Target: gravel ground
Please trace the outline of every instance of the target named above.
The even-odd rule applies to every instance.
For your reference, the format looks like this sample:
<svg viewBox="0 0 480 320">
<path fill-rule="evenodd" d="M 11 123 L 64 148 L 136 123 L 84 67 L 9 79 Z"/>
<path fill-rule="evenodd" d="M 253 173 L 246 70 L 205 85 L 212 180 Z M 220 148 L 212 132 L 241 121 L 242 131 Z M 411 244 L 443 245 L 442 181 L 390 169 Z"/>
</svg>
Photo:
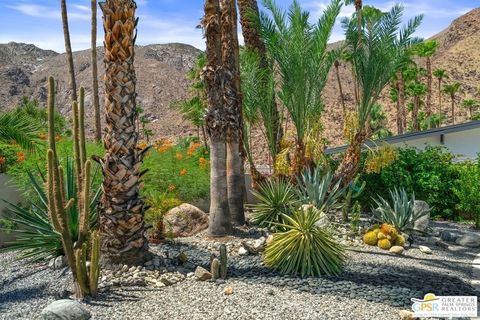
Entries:
<svg viewBox="0 0 480 320">
<path fill-rule="evenodd" d="M 232 255 L 229 259 L 229 277 L 226 282 L 201 282 L 188 277 L 185 281 L 161 288 L 143 287 L 115 287 L 100 293 L 97 300 L 85 303 L 95 319 L 317 319 L 398 319 L 399 310 L 410 308 L 412 297 L 422 298 L 425 293 L 432 292 L 438 295 L 480 295 L 470 285 L 472 268 L 471 263 L 478 250 L 455 246 L 445 249 L 426 244 L 434 251 L 431 255 L 424 254 L 414 246 L 406 251 L 405 256 L 396 256 L 374 247 L 360 245 L 352 247 L 349 253 L 349 261 L 343 273 L 335 277 L 309 278 L 303 279 L 281 275 L 263 267 L 259 256 L 244 256 Z M 37 319 L 42 309 L 49 303 L 67 295 L 70 278 L 66 271 L 51 270 L 43 265 L 28 265 L 14 260 L 15 254 L 7 253 L 0 256 L 0 319 Z M 207 242 L 203 236 L 180 239 L 172 243 L 152 247 L 152 251 L 162 256 L 185 252 L 189 260 L 190 271 L 197 265 L 208 266 L 211 253 L 217 251 L 220 240 Z M 458 232 L 466 227 L 448 223 L 434 223 L 434 227 Z M 242 238 L 259 238 L 255 231 L 248 234 L 242 234 Z M 224 291 L 227 286 L 233 288 L 233 294 L 225 295 Z M 223 240 L 230 244 L 243 240 L 236 238 Z"/>
</svg>

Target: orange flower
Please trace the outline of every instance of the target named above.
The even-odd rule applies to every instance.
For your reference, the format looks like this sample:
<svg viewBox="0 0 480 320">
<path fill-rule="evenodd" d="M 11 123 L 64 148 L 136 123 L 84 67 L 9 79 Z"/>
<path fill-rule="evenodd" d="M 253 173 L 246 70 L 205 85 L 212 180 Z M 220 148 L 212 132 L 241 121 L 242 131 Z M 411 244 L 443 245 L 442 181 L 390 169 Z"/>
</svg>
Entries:
<svg viewBox="0 0 480 320">
<path fill-rule="evenodd" d="M 142 141 L 143 142 L 138 143 L 137 146 L 138 149 L 143 150 L 147 147 L 147 144 L 146 143 Z"/>
<path fill-rule="evenodd" d="M 20 151 L 16 153 L 17 157 L 17 162 L 22 162 L 26 160 L 26 156 L 24 152 Z"/>
<path fill-rule="evenodd" d="M 0 157 L 0 165 L 2 165 L 6 162 L 6 158 L 4 157 Z"/>
<path fill-rule="evenodd" d="M 185 176 L 187 174 L 187 170 L 185 168 L 183 169 L 179 172 L 180 177 L 181 176 Z"/>
<path fill-rule="evenodd" d="M 168 187 L 168 191 L 171 192 L 175 191 L 176 190 L 176 186 L 174 185 L 169 185 Z"/>
<path fill-rule="evenodd" d="M 177 153 L 176 154 L 176 159 L 178 160 L 182 160 L 183 158 L 183 154 L 179 152 Z"/>
<path fill-rule="evenodd" d="M 43 132 L 39 134 L 39 138 L 42 140 L 47 140 L 47 138 L 48 138 L 46 133 Z"/>
<path fill-rule="evenodd" d="M 60 135 L 56 135 L 55 137 L 55 141 L 58 142 L 62 141 L 63 139 Z"/>
<path fill-rule="evenodd" d="M 168 140 L 158 141 L 156 143 L 157 150 L 159 153 L 163 153 L 169 150 L 173 145 L 171 141 L 167 139 Z"/>
<path fill-rule="evenodd" d="M 205 168 L 208 164 L 210 162 L 203 157 L 200 157 L 199 160 L 199 165 L 201 168 Z"/>
<path fill-rule="evenodd" d="M 189 148 L 187 154 L 190 156 L 194 154 L 195 152 L 201 145 L 200 143 L 192 143 Z"/>
</svg>

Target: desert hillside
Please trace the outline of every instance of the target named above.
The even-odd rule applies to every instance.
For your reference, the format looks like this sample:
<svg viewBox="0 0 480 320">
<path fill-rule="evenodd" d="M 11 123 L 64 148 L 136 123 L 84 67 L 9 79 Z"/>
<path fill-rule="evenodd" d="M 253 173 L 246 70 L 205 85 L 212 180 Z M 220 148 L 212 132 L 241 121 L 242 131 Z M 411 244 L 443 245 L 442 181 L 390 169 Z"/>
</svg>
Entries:
<svg viewBox="0 0 480 320">
<path fill-rule="evenodd" d="M 138 102 L 153 121 L 152 127 L 158 136 L 175 136 L 192 134 L 196 131 L 175 112 L 168 107 L 174 101 L 183 99 L 188 96 L 188 81 L 185 76 L 187 71 L 192 67 L 201 51 L 191 46 L 183 44 L 144 45 L 137 48 L 135 63 L 138 81 Z M 42 103 L 46 102 L 46 81 L 48 75 L 53 75 L 57 80 L 58 109 L 65 115 L 69 115 L 69 86 L 65 55 L 40 49 L 32 45 L 15 43 L 0 44 L 0 110 L 13 107 L 23 96 L 30 96 L 37 99 Z M 432 60 L 432 67 L 448 69 L 449 77 L 446 82 L 458 81 L 463 84 L 462 92 L 458 96 L 458 101 L 472 97 L 480 85 L 480 20 L 480 7 L 457 19 L 447 28 L 432 38 L 439 41 L 440 46 Z M 324 95 L 326 110 L 324 117 L 325 136 L 332 146 L 343 143 L 341 135 L 341 109 L 338 96 L 337 82 L 332 70 Z M 89 50 L 74 52 L 75 65 L 78 84 L 86 88 L 87 107 L 91 107 L 91 71 Z M 353 109 L 353 84 L 349 65 L 342 64 L 340 68 L 342 83 L 349 107 Z M 389 128 L 395 133 L 395 106 L 390 102 L 386 93 L 380 102 L 389 116 Z M 437 92 L 438 86 L 434 80 L 433 108 L 438 108 Z M 467 112 L 459 107 L 457 111 L 457 119 L 461 121 L 466 118 Z M 102 48 L 98 48 L 100 76 L 103 72 Z M 93 109 L 89 114 L 88 124 L 92 124 Z M 419 59 L 418 64 L 424 67 L 425 61 Z M 448 97 L 444 96 L 444 105 L 448 104 Z"/>
</svg>

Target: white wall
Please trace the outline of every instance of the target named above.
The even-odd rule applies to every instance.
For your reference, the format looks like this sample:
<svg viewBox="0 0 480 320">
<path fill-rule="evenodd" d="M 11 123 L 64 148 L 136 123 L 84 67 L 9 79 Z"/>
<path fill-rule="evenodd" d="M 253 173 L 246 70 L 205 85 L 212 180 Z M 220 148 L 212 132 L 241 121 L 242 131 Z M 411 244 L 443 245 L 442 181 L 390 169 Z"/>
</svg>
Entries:
<svg viewBox="0 0 480 320">
<path fill-rule="evenodd" d="M 467 159 L 475 160 L 480 150 L 480 128 L 479 128 L 457 132 L 444 134 L 444 142 L 443 146 L 450 150 L 453 154 L 457 155 L 459 160 L 469 160 Z M 414 139 L 392 144 L 397 147 L 414 147 L 423 150 L 427 145 L 434 146 L 442 146 L 440 135 L 436 136 Z"/>
</svg>

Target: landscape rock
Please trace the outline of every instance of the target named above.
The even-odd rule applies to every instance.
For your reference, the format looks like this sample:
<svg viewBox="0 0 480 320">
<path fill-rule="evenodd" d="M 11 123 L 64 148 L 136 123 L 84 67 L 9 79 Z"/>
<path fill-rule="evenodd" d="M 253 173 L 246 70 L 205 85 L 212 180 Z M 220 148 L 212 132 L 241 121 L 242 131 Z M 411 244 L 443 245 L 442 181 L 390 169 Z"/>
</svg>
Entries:
<svg viewBox="0 0 480 320">
<path fill-rule="evenodd" d="M 430 206 L 424 201 L 419 200 L 415 200 L 414 207 L 414 209 L 413 209 L 415 213 L 420 212 L 428 211 L 428 214 L 425 215 L 416 221 L 415 221 L 414 225 L 414 229 L 420 231 L 425 232 L 428 227 L 430 219 Z"/>
<path fill-rule="evenodd" d="M 209 280 L 212 278 L 212 274 L 204 268 L 200 266 L 197 266 L 197 267 L 194 274 L 197 279 L 201 281 L 204 281 Z"/>
<path fill-rule="evenodd" d="M 200 209 L 190 204 L 185 203 L 172 209 L 165 214 L 164 219 L 165 233 L 170 236 L 175 237 L 187 237 L 195 235 L 208 227 L 208 215 Z"/>
<path fill-rule="evenodd" d="M 447 230 L 444 230 L 440 232 L 440 237 L 442 241 L 449 242 L 454 242 L 457 240 L 458 236 L 458 235 Z"/>
<path fill-rule="evenodd" d="M 403 254 L 404 250 L 405 249 L 401 246 L 392 246 L 389 251 L 392 253 L 400 255 Z"/>
<path fill-rule="evenodd" d="M 60 256 L 50 259 L 48 266 L 52 269 L 57 270 L 66 267 L 67 263 L 65 256 Z"/>
<path fill-rule="evenodd" d="M 226 287 L 224 290 L 224 294 L 227 295 L 229 295 L 233 294 L 233 288 L 231 287 Z"/>
<path fill-rule="evenodd" d="M 267 245 L 272 242 L 274 238 L 273 234 L 269 234 L 266 240 L 266 245 Z"/>
<path fill-rule="evenodd" d="M 238 254 L 242 256 L 244 256 L 249 254 L 248 250 L 246 249 L 242 246 L 241 246 L 238 251 Z"/>
<path fill-rule="evenodd" d="M 418 319 L 414 317 L 414 313 L 412 311 L 406 310 L 400 310 L 399 313 L 400 320 L 411 320 Z"/>
<path fill-rule="evenodd" d="M 421 245 L 419 247 L 418 245 L 419 250 L 423 253 L 428 254 L 432 254 L 432 250 L 429 247 Z"/>
<path fill-rule="evenodd" d="M 90 312 L 80 303 L 76 301 L 67 299 L 61 299 L 63 300 L 58 300 L 51 303 L 41 311 L 41 318 L 45 320 L 86 320 L 91 318 Z"/>
<path fill-rule="evenodd" d="M 456 240 L 456 244 L 466 247 L 468 247 L 475 248 L 480 247 L 480 234 L 474 233 L 467 233 L 457 239 Z"/>
<path fill-rule="evenodd" d="M 258 238 L 260 239 L 255 240 L 253 247 L 256 250 L 260 252 L 263 251 L 266 243 L 266 238 L 264 237 Z"/>
</svg>

